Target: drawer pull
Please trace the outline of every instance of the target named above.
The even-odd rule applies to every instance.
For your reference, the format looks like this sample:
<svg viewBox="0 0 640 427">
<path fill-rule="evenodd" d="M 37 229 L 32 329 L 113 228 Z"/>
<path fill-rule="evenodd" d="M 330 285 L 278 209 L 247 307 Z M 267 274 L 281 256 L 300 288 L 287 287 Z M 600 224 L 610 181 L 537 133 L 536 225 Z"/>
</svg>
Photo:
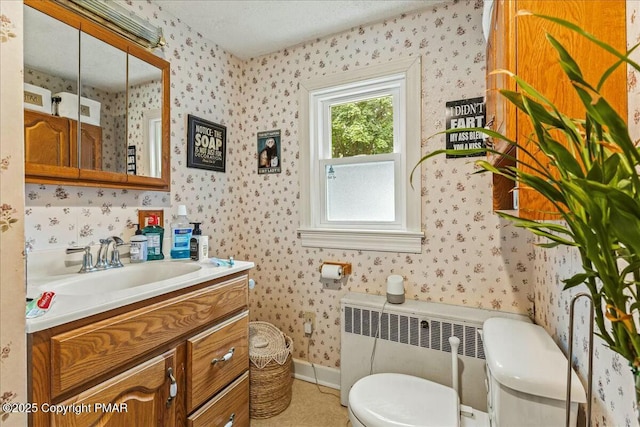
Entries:
<svg viewBox="0 0 640 427">
<path fill-rule="evenodd" d="M 173 370 L 170 366 L 167 370 L 167 373 L 170 380 L 170 384 L 169 397 L 167 400 L 166 405 L 169 408 L 173 400 L 177 395 L 178 389 L 176 380 L 173 374 Z"/>
<path fill-rule="evenodd" d="M 218 363 L 219 362 L 225 362 L 229 360 L 233 356 L 235 349 L 232 347 L 223 357 L 219 358 L 214 358 L 211 362 L 212 365 L 214 365 Z"/>
<path fill-rule="evenodd" d="M 230 417 L 228 422 L 223 426 L 225 427 L 232 427 L 234 425 L 235 413 L 232 413 Z"/>
</svg>

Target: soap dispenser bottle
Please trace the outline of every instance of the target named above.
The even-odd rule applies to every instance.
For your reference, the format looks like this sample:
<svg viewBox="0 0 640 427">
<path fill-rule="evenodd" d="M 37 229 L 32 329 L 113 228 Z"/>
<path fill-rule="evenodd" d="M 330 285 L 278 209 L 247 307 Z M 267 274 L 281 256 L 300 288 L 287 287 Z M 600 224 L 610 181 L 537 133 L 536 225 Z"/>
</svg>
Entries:
<svg viewBox="0 0 640 427">
<path fill-rule="evenodd" d="M 153 214 L 149 219 L 148 225 L 143 229 L 143 233 L 147 238 L 147 260 L 160 260 L 165 259 L 162 250 L 164 232 L 164 228 L 159 225 L 159 217 Z"/>
<path fill-rule="evenodd" d="M 148 250 L 147 248 L 148 244 L 148 237 L 143 234 L 139 224 L 133 224 L 138 227 L 134 236 L 130 240 L 130 263 L 138 263 L 143 262 L 147 260 Z"/>
<path fill-rule="evenodd" d="M 208 236 L 203 236 L 202 231 L 199 227 L 201 223 L 197 222 L 193 222 L 194 227 L 191 240 L 190 241 L 190 259 L 197 261 L 204 261 L 208 259 Z"/>
<path fill-rule="evenodd" d="M 178 205 L 178 215 L 175 221 L 171 225 L 171 258 L 176 259 L 188 259 L 190 256 L 190 243 L 192 232 L 192 228 L 187 216 L 186 205 Z"/>
</svg>

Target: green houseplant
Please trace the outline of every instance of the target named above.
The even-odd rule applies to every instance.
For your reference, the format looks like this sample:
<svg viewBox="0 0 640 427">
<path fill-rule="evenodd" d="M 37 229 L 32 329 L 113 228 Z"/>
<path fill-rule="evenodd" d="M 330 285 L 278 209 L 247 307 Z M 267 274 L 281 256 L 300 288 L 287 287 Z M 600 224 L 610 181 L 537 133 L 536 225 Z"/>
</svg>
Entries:
<svg viewBox="0 0 640 427">
<path fill-rule="evenodd" d="M 561 245 L 573 247 L 579 251 L 583 270 L 563 281 L 565 290 L 584 283 L 594 302 L 597 333 L 611 350 L 618 353 L 628 361 L 635 380 L 636 402 L 640 402 L 640 319 L 640 151 L 637 142 L 632 141 L 625 121 L 600 94 L 603 84 L 617 67 L 628 64 L 640 72 L 640 65 L 630 59 L 630 55 L 640 44 L 625 53 L 620 53 L 572 23 L 557 18 L 520 11 L 518 15 L 532 15 L 555 23 L 574 31 L 618 58 L 618 62 L 606 70 L 595 85 L 585 81 L 579 66 L 560 43 L 547 33 L 547 38 L 557 53 L 559 63 L 577 93 L 584 108 L 585 117 L 573 118 L 565 115 L 541 93 L 514 74 L 500 69 L 516 81 L 520 91 L 500 91 L 531 123 L 533 131 L 526 142 L 512 140 L 490 129 L 470 128 L 464 130 L 482 132 L 490 137 L 503 140 L 521 152 L 517 158 L 488 148 L 465 150 L 438 150 L 425 155 L 418 163 L 412 174 L 422 162 L 441 153 L 462 154 L 492 153 L 506 157 L 516 166 L 497 167 L 486 160 L 476 161 L 480 172 L 490 172 L 514 181 L 519 188 L 528 187 L 538 192 L 558 210 L 561 220 L 540 222 L 521 218 L 505 212 L 496 212 L 514 224 L 548 240 L 540 246 L 549 248 Z M 531 153 L 531 146 L 542 153 L 542 160 Z M 452 129 L 440 133 L 458 132 L 462 129 Z M 547 167 L 552 164 L 553 174 Z"/>
</svg>

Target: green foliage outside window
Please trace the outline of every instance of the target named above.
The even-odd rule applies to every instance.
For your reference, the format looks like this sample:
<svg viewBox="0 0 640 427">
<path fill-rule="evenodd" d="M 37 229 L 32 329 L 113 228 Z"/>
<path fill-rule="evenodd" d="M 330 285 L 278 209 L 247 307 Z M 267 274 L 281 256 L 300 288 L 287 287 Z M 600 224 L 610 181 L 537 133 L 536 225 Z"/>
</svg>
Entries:
<svg viewBox="0 0 640 427">
<path fill-rule="evenodd" d="M 393 108 L 391 95 L 362 101 L 331 106 L 332 146 L 332 158 L 351 157 L 349 156 L 392 153 L 394 144 L 393 135 Z"/>
</svg>

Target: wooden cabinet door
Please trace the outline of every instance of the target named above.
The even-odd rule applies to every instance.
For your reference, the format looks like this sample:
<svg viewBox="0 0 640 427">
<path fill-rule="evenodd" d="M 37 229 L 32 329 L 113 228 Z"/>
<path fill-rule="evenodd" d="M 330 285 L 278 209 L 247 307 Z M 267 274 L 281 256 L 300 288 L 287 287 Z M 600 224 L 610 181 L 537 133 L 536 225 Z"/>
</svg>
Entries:
<svg viewBox="0 0 640 427">
<path fill-rule="evenodd" d="M 615 57 L 576 33 L 535 17 L 518 17 L 517 22 L 517 74 L 532 85 L 554 103 L 561 112 L 575 118 L 584 119 L 585 109 L 558 62 L 558 55 L 545 38 L 545 33 L 550 33 L 566 48 L 580 67 L 586 80 L 595 86 L 606 69 L 617 61 Z M 567 0 L 560 2 L 554 2 L 535 0 L 517 0 L 518 9 L 525 9 L 541 14 L 555 16 L 576 23 L 584 29 L 622 52 L 626 52 L 626 12 L 624 0 Z M 558 219 L 553 206 L 537 192 L 526 189 L 519 189 L 520 216 L 532 219 Z M 603 93 L 611 105 L 626 119 L 626 67 L 618 67 L 603 87 Z M 540 151 L 534 143 L 527 143 L 533 131 L 529 121 L 523 113 L 519 112 L 517 119 L 517 137 L 534 156 Z M 518 153 L 519 158 L 531 163 L 524 153 Z M 539 155 L 537 159 L 544 162 L 545 156 Z"/>
<path fill-rule="evenodd" d="M 554 103 L 561 112 L 575 118 L 584 119 L 584 108 L 558 62 L 558 55 L 546 39 L 545 34 L 549 33 L 559 41 L 577 62 L 587 80 L 595 85 L 598 79 L 617 59 L 588 40 L 574 32 L 537 17 L 525 16 L 515 17 L 518 10 L 526 10 L 567 20 L 576 24 L 622 52 L 626 50 L 625 0 L 567 0 L 560 2 L 537 0 L 498 0 L 495 4 L 492 26 L 493 31 L 487 46 L 487 121 L 495 119 L 492 127 L 511 139 L 515 139 L 539 160 L 545 162 L 534 142 L 529 142 L 533 130 L 527 117 L 516 109 L 497 93 L 498 89 L 518 90 L 511 78 L 498 74 L 490 74 L 497 69 L 506 69 L 515 73 Z M 538 193 L 530 189 L 519 188 L 519 216 L 530 219 L 559 219 L 558 215 L 552 205 Z M 604 87 L 604 95 L 622 117 L 626 119 L 626 82 L 625 67 L 619 67 L 609 78 Z M 513 209 L 513 181 L 494 175 L 494 209 Z M 514 154 L 523 162 L 532 163 L 531 159 L 521 150 Z M 511 147 L 498 145 L 497 149 L 505 153 Z M 515 162 L 503 164 L 497 161 L 500 166 L 514 166 Z"/>
<path fill-rule="evenodd" d="M 71 127 L 71 145 L 73 148 L 71 153 L 72 165 L 83 169 L 98 170 L 102 170 L 102 128 L 98 126 L 81 123 L 81 139 L 80 160 L 79 167 L 77 161 L 78 155 L 76 147 L 77 147 L 77 122 L 73 121 Z"/>
<path fill-rule="evenodd" d="M 68 119 L 54 116 L 33 111 L 24 110 L 24 125 L 25 161 L 28 163 L 56 166 L 70 166 L 70 127 Z"/>
<path fill-rule="evenodd" d="M 127 426 L 152 426 L 175 427 L 176 407 L 184 392 L 179 389 L 177 397 L 169 400 L 170 389 L 172 380 L 176 375 L 176 350 L 173 349 L 89 389 L 57 405 L 56 408 L 68 408 L 66 415 L 60 411 L 51 414 L 51 426 L 67 427 L 84 426 L 118 427 Z"/>
</svg>

